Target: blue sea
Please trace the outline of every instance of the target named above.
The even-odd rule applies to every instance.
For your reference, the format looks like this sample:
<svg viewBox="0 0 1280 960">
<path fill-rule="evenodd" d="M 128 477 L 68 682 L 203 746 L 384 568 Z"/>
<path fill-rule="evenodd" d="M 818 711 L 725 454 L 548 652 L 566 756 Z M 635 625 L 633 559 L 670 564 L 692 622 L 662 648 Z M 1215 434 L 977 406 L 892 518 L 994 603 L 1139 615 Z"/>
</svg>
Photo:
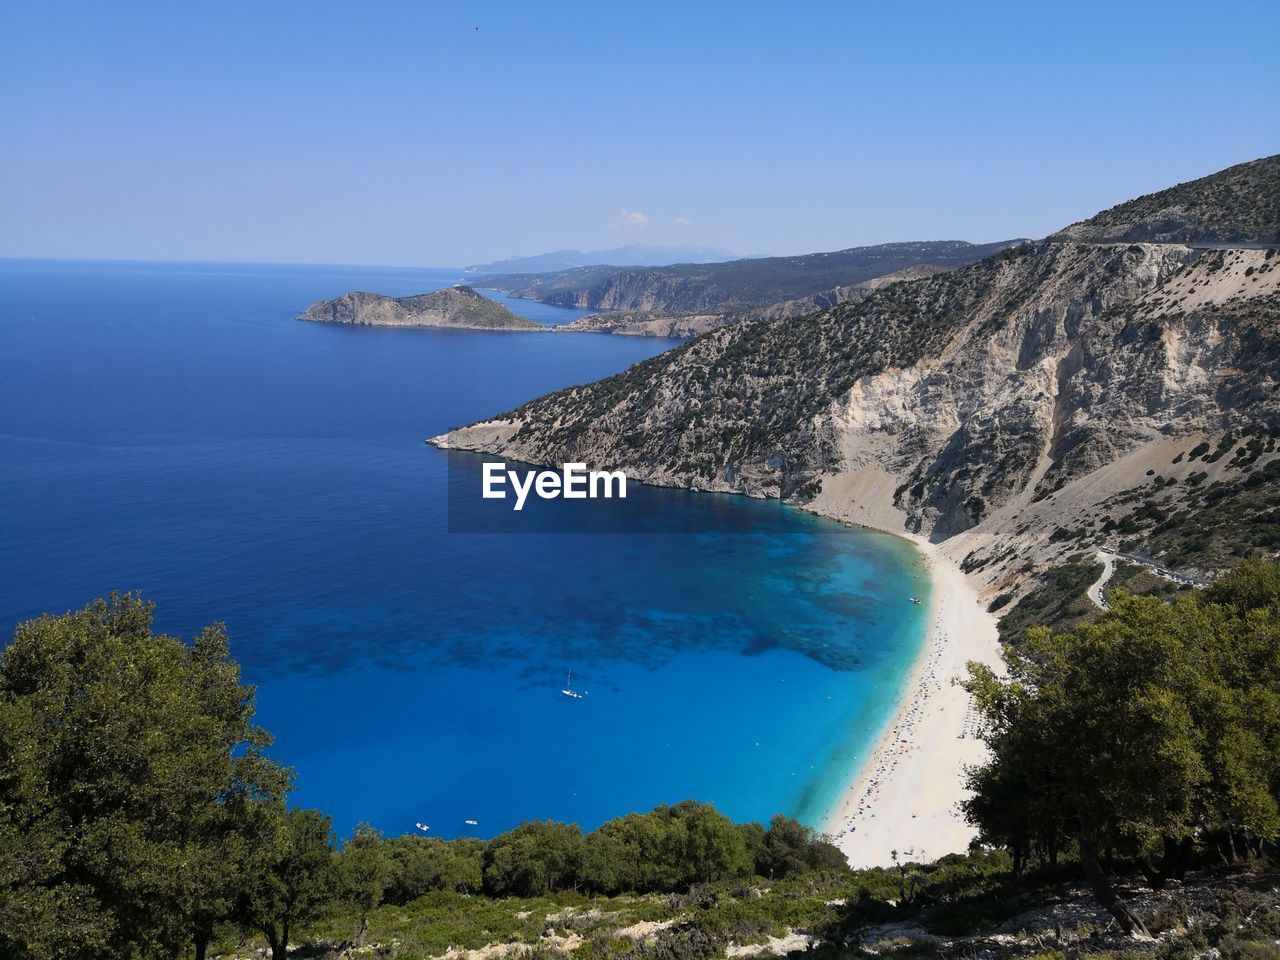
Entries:
<svg viewBox="0 0 1280 960">
<path fill-rule="evenodd" d="M 657 532 L 645 534 L 537 531 L 490 534 L 451 532 L 466 500 L 446 497 L 447 488 L 477 475 L 475 457 L 426 447 L 422 440 L 558 388 L 604 377 L 674 346 L 674 341 L 601 335 L 350 328 L 295 321 L 309 302 L 359 288 L 400 296 L 465 280 L 457 271 L 322 266 L 9 261 L 0 271 L 0 631 L 44 612 L 65 612 L 113 590 L 138 590 L 157 603 L 157 628 L 187 637 L 215 619 L 226 622 L 246 678 L 257 686 L 259 721 L 276 736 L 272 753 L 296 771 L 294 802 L 328 811 L 343 835 L 362 820 L 396 835 L 427 823 L 433 836 L 492 835 L 529 818 L 556 818 L 592 828 L 608 818 L 688 798 L 710 801 L 736 820 L 763 820 L 780 811 L 818 826 L 889 718 L 924 635 L 926 576 L 911 545 L 892 537 L 843 527 L 771 501 L 630 486 L 625 507 Z M 514 300 L 506 303 L 541 323 L 560 323 L 583 313 Z M 585 696 L 563 697 L 566 682 Z"/>
</svg>

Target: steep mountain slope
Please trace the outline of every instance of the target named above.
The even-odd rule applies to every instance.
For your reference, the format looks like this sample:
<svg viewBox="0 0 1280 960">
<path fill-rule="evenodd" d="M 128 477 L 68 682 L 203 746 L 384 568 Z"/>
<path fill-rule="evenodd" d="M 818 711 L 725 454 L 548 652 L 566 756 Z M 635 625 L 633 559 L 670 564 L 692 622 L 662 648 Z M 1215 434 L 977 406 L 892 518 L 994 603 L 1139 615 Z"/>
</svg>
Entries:
<svg viewBox="0 0 1280 960">
<path fill-rule="evenodd" d="M 532 321 L 517 315 L 504 306 L 477 293 L 469 287 L 459 286 L 434 291 L 428 294 L 397 298 L 361 291 L 350 292 L 332 300 L 318 302 L 311 305 L 299 316 L 299 320 L 332 323 L 411 327 L 449 327 L 483 329 L 538 330 L 546 329 Z"/>
<path fill-rule="evenodd" d="M 1055 237 L 1086 242 L 1122 242 L 1137 241 L 1218 245 L 1249 244 L 1280 245 L 1280 154 L 1234 166 L 1224 171 L 1131 200 L 1064 229 Z"/>
<path fill-rule="evenodd" d="M 609 379 L 540 398 L 503 417 L 437 438 L 439 445 L 482 450 L 541 464 L 580 460 L 656 483 L 793 499 L 827 515 L 888 529 L 918 532 L 940 543 L 985 587 L 1005 592 L 1082 545 L 1124 532 L 1138 538 L 1194 499 L 1188 492 L 1198 486 L 1231 498 L 1270 469 L 1280 428 L 1280 250 L 1196 250 L 1185 244 L 1075 242 L 1052 239 L 1009 249 L 952 272 L 886 287 L 857 302 L 790 319 L 748 322 L 719 329 Z M 1236 167 L 1224 172 L 1234 195 L 1256 196 L 1271 189 L 1270 182 L 1243 182 Z M 1265 547 L 1269 500 L 1254 497 L 1256 546 Z M 1206 463 L 1191 456 L 1200 446 L 1229 452 L 1236 443 L 1247 453 Z M 1245 165 L 1259 181 L 1274 177 L 1274 164 Z M 1205 198 L 1223 195 L 1222 183 L 1199 181 Z M 1205 221 L 1201 236 L 1228 231 Z M 1183 190 L 1188 207 L 1208 203 Z"/>
<path fill-rule="evenodd" d="M 1009 245 L 1009 242 L 975 245 L 956 240 L 918 243 L 896 243 L 800 256 L 739 260 L 718 264 L 686 264 L 650 269 L 619 269 L 612 267 L 589 267 L 553 274 L 485 277 L 485 284 L 508 293 L 556 305 L 610 311 L 629 311 L 656 314 L 722 312 L 777 303 L 858 283 L 924 263 L 947 268 L 969 263 Z"/>
</svg>

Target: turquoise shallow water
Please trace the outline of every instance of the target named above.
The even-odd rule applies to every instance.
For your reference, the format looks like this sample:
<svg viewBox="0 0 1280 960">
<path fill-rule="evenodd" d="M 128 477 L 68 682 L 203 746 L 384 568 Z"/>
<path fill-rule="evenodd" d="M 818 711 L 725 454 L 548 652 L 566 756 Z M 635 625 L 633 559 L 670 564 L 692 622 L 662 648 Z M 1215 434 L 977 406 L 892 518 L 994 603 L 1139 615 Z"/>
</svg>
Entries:
<svg viewBox="0 0 1280 960">
<path fill-rule="evenodd" d="M 186 635 L 215 618 L 227 621 L 247 677 L 258 685 L 260 719 L 277 737 L 274 753 L 297 769 L 296 801 L 330 811 L 344 833 L 362 819 L 392 833 L 426 821 L 438 835 L 492 834 L 532 816 L 574 820 L 588 827 L 628 811 L 691 797 L 712 801 L 739 820 L 786 812 L 817 825 L 885 723 L 923 637 L 925 609 L 905 599 L 928 588 L 912 546 L 896 538 L 845 528 L 775 503 L 632 486 L 626 506 L 655 533 L 473 534 L 449 532 L 445 490 L 477 469 L 467 458 L 424 447 L 422 438 L 512 407 L 547 390 L 604 376 L 672 345 L 666 341 L 602 336 L 344 329 L 293 321 L 307 302 L 354 288 L 413 294 L 458 280 L 454 272 L 273 266 L 40 263 L 0 261 L 0 613 L 5 627 L 44 610 L 65 610 L 110 590 L 138 588 L 158 602 L 160 627 Z M 569 670 L 581 701 L 559 695 Z"/>
</svg>

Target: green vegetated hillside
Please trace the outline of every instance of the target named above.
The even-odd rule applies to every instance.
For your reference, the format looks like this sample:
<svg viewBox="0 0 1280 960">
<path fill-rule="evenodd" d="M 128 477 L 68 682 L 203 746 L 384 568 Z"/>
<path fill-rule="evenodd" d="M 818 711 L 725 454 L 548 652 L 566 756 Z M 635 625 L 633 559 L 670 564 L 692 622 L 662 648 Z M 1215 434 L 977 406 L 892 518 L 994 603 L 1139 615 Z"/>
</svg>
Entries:
<svg viewBox="0 0 1280 960">
<path fill-rule="evenodd" d="M 1035 587 L 1029 591 L 1012 607 L 1007 606 L 1014 597 L 1012 592 L 996 598 L 989 606 L 990 611 L 1001 613 L 999 625 L 1001 640 L 1005 643 L 1018 643 L 1030 627 L 1051 626 L 1067 629 L 1096 618 L 1100 610 L 1086 597 L 1086 589 L 1103 574 L 1104 565 L 1087 554 L 1082 553 L 1071 556 L 1063 562 L 1046 570 Z"/>
<path fill-rule="evenodd" d="M 1274 458 L 1280 439 L 1280 430 L 1274 429 L 1253 435 L 1228 432 L 1215 439 L 1189 443 L 1166 464 L 1167 476 L 1150 467 L 1144 483 L 1107 498 L 1076 527 L 1059 526 L 1051 536 L 1069 547 L 1087 548 L 1107 542 L 1128 554 L 1151 559 L 1162 566 L 1205 578 L 1247 557 L 1280 553 L 1280 458 Z M 1097 616 L 1099 610 L 1085 597 L 1085 589 L 1102 574 L 1102 565 L 1088 549 L 1044 570 L 1037 578 L 1037 585 L 1009 607 L 1016 593 L 1005 593 L 992 602 L 991 609 L 1002 612 L 1001 639 L 1015 643 L 1031 625 L 1068 627 Z M 1142 564 L 1120 562 L 1107 589 L 1169 598 L 1190 588 L 1153 573 Z"/>
<path fill-rule="evenodd" d="M 1264 436 L 1222 435 L 1215 452 L 1228 454 L 1221 478 L 1208 482 L 1204 472 L 1193 473 L 1185 483 L 1190 488 L 1167 505 L 1155 500 L 1154 505 L 1137 512 L 1130 524 L 1117 528 L 1123 536 L 1121 547 L 1149 554 L 1172 566 L 1215 570 L 1259 550 L 1272 554 L 1280 550 L 1280 460 L 1270 459 L 1260 469 L 1252 469 L 1257 457 L 1276 452 L 1277 433 Z"/>
<path fill-rule="evenodd" d="M 1047 568 L 1037 579 L 1036 585 L 1010 606 L 1015 594 L 1003 594 L 991 602 L 989 610 L 1000 613 L 999 631 L 1002 643 L 1019 644 L 1032 627 L 1049 627 L 1062 630 L 1070 630 L 1097 620 L 1102 612 L 1088 597 L 1086 591 L 1103 573 L 1105 565 L 1092 554 L 1080 553 L 1068 557 L 1064 562 Z M 1120 561 L 1106 587 L 1108 596 L 1124 593 L 1170 600 L 1192 589 L 1152 573 L 1140 563 Z"/>
</svg>

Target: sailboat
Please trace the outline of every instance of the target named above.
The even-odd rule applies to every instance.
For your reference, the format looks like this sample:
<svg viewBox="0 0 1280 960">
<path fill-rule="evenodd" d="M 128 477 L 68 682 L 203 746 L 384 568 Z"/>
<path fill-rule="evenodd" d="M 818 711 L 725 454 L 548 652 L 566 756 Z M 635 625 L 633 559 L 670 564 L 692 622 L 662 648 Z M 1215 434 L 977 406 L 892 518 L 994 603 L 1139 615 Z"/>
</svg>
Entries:
<svg viewBox="0 0 1280 960">
<path fill-rule="evenodd" d="M 560 691 L 565 697 L 573 699 L 581 699 L 583 695 L 573 689 L 571 681 L 572 675 L 570 670 L 567 675 L 566 687 Z"/>
</svg>

